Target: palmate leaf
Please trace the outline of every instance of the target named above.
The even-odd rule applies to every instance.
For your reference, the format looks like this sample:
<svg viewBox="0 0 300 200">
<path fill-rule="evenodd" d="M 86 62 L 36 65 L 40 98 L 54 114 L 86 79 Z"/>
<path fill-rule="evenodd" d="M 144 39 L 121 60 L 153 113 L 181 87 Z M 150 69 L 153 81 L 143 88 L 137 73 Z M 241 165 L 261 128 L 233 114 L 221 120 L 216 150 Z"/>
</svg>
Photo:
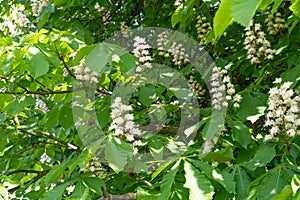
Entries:
<svg viewBox="0 0 300 200">
<path fill-rule="evenodd" d="M 158 198 L 158 200 L 164 200 L 169 199 L 169 198 L 171 194 L 171 190 L 174 183 L 175 178 L 176 174 L 178 171 L 179 166 L 181 162 L 181 160 L 178 160 L 166 175 L 165 175 L 163 180 L 162 181 L 160 189 L 161 190 L 161 194 Z"/>
<path fill-rule="evenodd" d="M 200 200 L 212 199 L 212 198 L 214 194 L 214 188 L 211 184 L 209 180 L 196 168 L 187 161 L 184 162 L 184 167 L 186 183 L 185 182 L 184 187 L 188 188 L 190 191 L 189 199 L 192 200 L 197 200 L 202 199 Z"/>
</svg>

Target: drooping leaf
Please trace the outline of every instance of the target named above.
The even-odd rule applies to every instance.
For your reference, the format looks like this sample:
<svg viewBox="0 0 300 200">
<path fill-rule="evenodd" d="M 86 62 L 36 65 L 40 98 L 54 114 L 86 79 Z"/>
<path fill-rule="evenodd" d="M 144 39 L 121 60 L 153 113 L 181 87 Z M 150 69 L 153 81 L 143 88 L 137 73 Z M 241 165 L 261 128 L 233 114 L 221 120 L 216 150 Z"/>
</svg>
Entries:
<svg viewBox="0 0 300 200">
<path fill-rule="evenodd" d="M 18 99 L 16 99 L 6 107 L 6 111 L 8 116 L 13 117 L 19 115 L 22 110 L 19 102 Z"/>
<path fill-rule="evenodd" d="M 253 0 L 249 1 L 241 0 L 232 0 L 231 9 L 231 15 L 234 19 L 237 22 L 246 27 L 250 24 L 250 22 L 256 11 L 259 5 L 260 0 Z"/>
<path fill-rule="evenodd" d="M 216 13 L 214 19 L 214 32 L 215 38 L 219 38 L 224 32 L 228 26 L 232 23 L 234 19 L 231 16 L 231 0 L 222 0 Z"/>
<path fill-rule="evenodd" d="M 214 194 L 214 188 L 211 184 L 209 180 L 196 168 L 188 162 L 186 160 L 184 163 L 185 178 L 186 180 L 184 187 L 188 188 L 190 191 L 189 199 L 192 200 L 204 199 L 203 200 L 209 199 L 213 199 L 212 198 Z"/>
</svg>

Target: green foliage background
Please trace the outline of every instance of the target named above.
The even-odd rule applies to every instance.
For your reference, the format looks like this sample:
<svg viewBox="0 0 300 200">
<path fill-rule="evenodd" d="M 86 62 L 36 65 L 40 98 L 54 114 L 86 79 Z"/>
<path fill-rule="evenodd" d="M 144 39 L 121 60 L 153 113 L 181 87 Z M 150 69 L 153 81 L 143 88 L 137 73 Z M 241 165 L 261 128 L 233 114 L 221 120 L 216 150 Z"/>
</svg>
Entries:
<svg viewBox="0 0 300 200">
<path fill-rule="evenodd" d="M 103 190 L 109 194 L 122 195 L 129 193 L 136 193 L 138 199 L 223 199 L 267 199 L 300 199 L 300 175 L 299 136 L 265 142 L 256 135 L 266 135 L 268 130 L 263 127 L 267 104 L 268 91 L 273 85 L 274 79 L 280 77 L 285 81 L 292 81 L 295 89 L 299 86 L 300 66 L 299 53 L 300 35 L 300 0 L 272 0 L 187 0 L 177 7 L 172 0 L 135 0 L 127 1 L 105 0 L 50 0 L 48 4 L 37 17 L 32 15 L 32 8 L 29 0 L 2 0 L 0 6 L 1 22 L 12 20 L 11 10 L 14 5 L 31 20 L 28 27 L 15 26 L 22 33 L 15 35 L 1 26 L 0 41 L 0 199 L 98 199 L 103 197 Z M 135 65 L 135 59 L 130 53 L 121 58 L 121 64 L 114 63 L 111 58 L 114 53 L 100 51 L 97 57 L 87 58 L 91 51 L 99 48 L 98 44 L 118 32 L 123 21 L 130 29 L 141 27 L 159 27 L 177 30 L 193 38 L 198 41 L 195 25 L 197 16 L 205 16 L 214 28 L 207 36 L 204 47 L 219 67 L 232 63 L 229 73 L 236 89 L 243 98 L 238 109 L 229 108 L 226 117 L 226 130 L 219 138 L 211 153 L 199 154 L 210 118 L 211 106 L 209 99 L 205 99 L 200 112 L 203 119 L 197 128 L 198 135 L 194 142 L 183 155 L 174 159 L 161 157 L 161 150 L 174 139 L 172 134 L 178 125 L 180 119 L 179 108 L 169 103 L 176 99 L 174 94 L 162 86 L 151 84 L 144 85 L 129 101 L 134 105 L 134 115 L 140 124 L 148 124 L 150 108 L 156 104 L 155 98 L 163 99 L 168 115 L 167 131 L 142 140 L 145 144 L 141 150 L 150 152 L 155 157 L 166 161 L 162 164 L 154 167 L 154 170 L 136 174 L 122 171 L 127 159 L 133 152 L 132 146 L 112 135 L 107 135 L 106 161 L 95 158 L 83 144 L 76 130 L 72 107 L 72 97 L 76 75 L 73 69 L 86 57 L 90 66 L 105 64 L 98 61 L 107 59 L 110 67 L 101 76 L 98 85 L 100 98 L 96 99 L 93 103 L 99 113 L 101 126 L 107 128 L 111 121 L 110 116 L 111 92 L 118 81 L 124 81 L 124 74 Z M 265 60 L 258 64 L 251 64 L 244 49 L 245 29 L 253 20 L 262 24 L 262 30 L 267 31 L 264 22 L 267 9 L 273 13 L 281 12 L 287 22 L 288 28 L 267 37 L 276 53 L 273 60 Z M 164 64 L 172 65 L 187 77 L 192 71 L 191 66 L 187 65 L 180 69 L 166 58 Z M 37 99 L 43 101 L 48 109 L 47 113 L 35 106 Z M 95 9 L 96 2 L 104 9 L 100 12 Z M 197 81 L 203 85 L 201 77 L 196 77 Z"/>
</svg>

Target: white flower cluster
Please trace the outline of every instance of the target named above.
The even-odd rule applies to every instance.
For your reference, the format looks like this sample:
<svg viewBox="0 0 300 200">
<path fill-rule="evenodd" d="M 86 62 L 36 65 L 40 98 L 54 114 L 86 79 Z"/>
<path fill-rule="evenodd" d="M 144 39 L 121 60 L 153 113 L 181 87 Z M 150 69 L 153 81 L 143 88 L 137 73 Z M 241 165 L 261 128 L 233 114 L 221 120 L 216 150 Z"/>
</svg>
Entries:
<svg viewBox="0 0 300 200">
<path fill-rule="evenodd" d="M 172 42 L 171 46 L 167 49 L 167 52 L 164 52 L 164 49 L 166 49 L 169 42 L 169 35 L 167 32 L 163 32 L 158 35 L 157 44 L 160 56 L 163 56 L 167 58 L 171 56 L 170 55 L 173 57 L 172 62 L 176 65 L 181 65 L 190 62 L 189 57 L 190 56 L 186 53 L 185 49 L 182 44 L 176 42 Z"/>
<path fill-rule="evenodd" d="M 205 45 L 206 37 L 208 33 L 212 31 L 212 27 L 210 22 L 208 22 L 206 17 L 204 16 L 199 16 L 197 17 L 197 21 L 196 25 L 198 37 L 200 40 L 199 44 L 201 45 Z"/>
<path fill-rule="evenodd" d="M 82 61 L 78 64 L 80 65 L 75 66 L 75 75 L 78 80 L 82 80 L 87 81 L 91 83 L 97 84 L 98 82 L 98 73 L 94 71 L 92 71 L 88 68 L 85 65 L 84 61 Z"/>
<path fill-rule="evenodd" d="M 134 136 L 138 136 L 142 133 L 141 132 L 138 128 L 138 127 L 134 122 L 134 118 L 133 114 L 129 114 L 128 112 L 132 110 L 132 106 L 124 105 L 121 100 L 121 97 L 117 97 L 114 101 L 111 107 L 112 107 L 112 111 L 110 115 L 113 121 L 112 122 L 109 128 L 109 130 L 113 130 L 116 135 L 119 136 L 125 136 L 127 141 L 132 142 L 135 140 Z"/>
<path fill-rule="evenodd" d="M 36 100 L 35 109 L 40 110 L 44 113 L 45 113 L 49 112 L 49 108 L 47 106 L 45 102 L 38 98 L 36 98 Z"/>
<path fill-rule="evenodd" d="M 266 19 L 265 20 L 265 24 L 266 22 L 268 32 L 272 35 L 277 35 L 275 34 L 279 33 L 280 29 L 284 29 L 289 27 L 288 26 L 284 18 L 282 18 L 281 13 L 277 12 L 275 15 L 275 18 L 273 15 L 269 10 L 267 13 L 268 15 Z"/>
<path fill-rule="evenodd" d="M 265 124 L 266 127 L 272 127 L 269 134 L 265 136 L 264 140 L 268 140 L 279 134 L 284 134 L 291 137 L 296 134 L 300 134 L 300 97 L 295 95 L 293 89 L 289 89 L 293 82 L 285 82 L 279 87 L 275 87 L 270 89 L 269 94 L 270 94 L 268 102 L 268 106 Z M 278 78 L 272 83 L 279 84 L 282 82 L 282 78 Z"/>
<path fill-rule="evenodd" d="M 188 82 L 192 89 L 195 94 L 199 96 L 197 97 L 200 97 L 204 95 L 206 91 L 205 90 L 198 82 L 198 81 L 194 79 L 194 75 L 190 75 L 189 80 Z"/>
<path fill-rule="evenodd" d="M 32 15 L 36 17 L 39 16 L 43 9 L 43 7 L 47 6 L 49 2 L 49 0 L 32 0 L 30 1 L 31 3 L 32 11 Z"/>
<path fill-rule="evenodd" d="M 211 89 L 212 107 L 215 109 L 220 110 L 229 106 L 228 101 L 234 100 L 232 101 L 234 102 L 233 106 L 237 108 L 239 107 L 239 102 L 241 101 L 241 97 L 239 94 L 235 94 L 235 90 L 233 85 L 230 80 L 230 78 L 228 75 L 228 71 L 227 71 L 230 66 L 231 65 L 228 65 L 223 69 L 217 66 L 213 67 L 211 79 L 211 84 L 212 88 Z"/>
<path fill-rule="evenodd" d="M 27 17 L 23 12 L 23 10 L 24 8 L 17 7 L 13 5 L 10 7 L 9 14 L 10 15 L 5 15 L 1 18 L 3 21 L 4 22 L 0 23 L 0 31 L 1 31 L 6 35 L 14 37 L 19 35 L 23 34 L 24 30 L 23 28 L 29 28 L 30 22 L 30 21 Z"/>
<path fill-rule="evenodd" d="M 135 36 L 134 39 L 134 48 L 133 53 L 135 57 L 137 57 L 139 62 L 136 64 L 142 64 L 137 67 L 136 72 L 140 72 L 144 70 L 144 68 L 151 69 L 152 67 L 150 62 L 152 59 L 150 55 L 149 50 L 152 47 L 146 42 L 145 38 L 142 38 L 138 36 Z"/>
<path fill-rule="evenodd" d="M 245 30 L 246 30 L 246 37 L 244 41 L 245 49 L 246 51 L 247 49 L 247 59 L 249 59 L 252 65 L 253 64 L 259 64 L 261 60 L 261 59 L 265 59 L 272 60 L 276 51 L 270 48 L 271 46 L 270 42 L 265 38 L 265 34 L 261 29 L 261 25 L 258 23 L 253 24 L 253 20 Z"/>
</svg>

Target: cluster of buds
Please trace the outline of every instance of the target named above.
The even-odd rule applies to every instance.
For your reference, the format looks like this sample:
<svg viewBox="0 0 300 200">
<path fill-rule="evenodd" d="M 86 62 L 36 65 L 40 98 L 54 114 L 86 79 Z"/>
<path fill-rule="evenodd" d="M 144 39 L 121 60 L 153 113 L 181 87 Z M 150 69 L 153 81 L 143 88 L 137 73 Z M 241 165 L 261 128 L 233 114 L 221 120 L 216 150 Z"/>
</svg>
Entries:
<svg viewBox="0 0 300 200">
<path fill-rule="evenodd" d="M 150 57 L 149 49 L 152 47 L 146 42 L 145 38 L 142 38 L 138 36 L 137 36 L 135 37 L 134 38 L 134 48 L 133 52 L 134 56 L 138 58 L 138 60 L 137 64 L 141 64 L 137 67 L 136 72 L 138 72 L 138 73 L 144 70 L 144 68 L 151 69 L 152 67 L 150 62 L 152 59 L 151 55 Z"/>
<path fill-rule="evenodd" d="M 198 37 L 200 40 L 199 44 L 201 45 L 205 45 L 206 37 L 208 34 L 208 33 L 212 31 L 212 27 L 210 22 L 208 22 L 206 17 L 204 16 L 198 16 L 197 19 L 196 27 L 197 31 Z"/>
<path fill-rule="evenodd" d="M 43 7 L 47 6 L 49 2 L 49 0 L 31 0 L 32 13 L 35 17 L 39 16 L 43 9 Z"/>
<path fill-rule="evenodd" d="M 282 78 L 278 78 L 272 83 L 276 84 L 282 84 L 277 87 L 271 88 L 269 92 L 268 106 L 267 111 L 268 111 L 266 116 L 265 127 L 272 127 L 270 130 L 268 135 L 266 135 L 264 139 L 267 140 L 275 138 L 276 135 L 285 135 L 291 137 L 297 134 L 300 134 L 300 115 L 299 117 L 300 111 L 300 97 L 294 94 L 294 90 L 290 88 L 293 82 L 286 82 L 282 83 Z"/>
<path fill-rule="evenodd" d="M 121 97 L 117 97 L 112 104 L 112 111 L 110 115 L 113 121 L 112 122 L 109 128 L 109 130 L 114 131 L 114 134 L 119 137 L 125 136 L 126 140 L 126 141 L 131 142 L 135 141 L 135 136 L 139 136 L 141 133 L 140 129 L 138 127 L 134 122 L 134 115 L 127 112 L 132 111 L 132 107 L 127 105 L 124 105 L 121 100 Z"/>
<path fill-rule="evenodd" d="M 276 51 L 270 48 L 271 46 L 270 42 L 265 38 L 265 34 L 261 29 L 261 25 L 258 23 L 253 24 L 253 20 L 245 30 L 246 30 L 246 37 L 244 42 L 245 48 L 246 51 L 247 49 L 247 59 L 249 59 L 252 65 L 253 64 L 259 64 L 261 60 L 261 59 L 265 59 L 272 60 Z"/>
<path fill-rule="evenodd" d="M 275 14 L 275 18 L 273 15 L 269 10 L 267 13 L 268 16 L 265 20 L 265 24 L 266 22 L 268 32 L 272 35 L 277 35 L 275 34 L 279 33 L 280 29 L 284 29 L 288 28 L 288 26 L 284 18 L 283 19 L 280 12 L 279 14 L 279 12 Z"/>
<path fill-rule="evenodd" d="M 98 11 L 98 12 L 102 12 L 104 9 L 104 7 L 101 7 L 98 2 L 97 2 L 94 7 L 94 9 Z"/>
<path fill-rule="evenodd" d="M 190 75 L 189 80 L 189 82 L 188 80 L 190 86 L 195 94 L 199 97 L 203 96 L 204 94 L 205 96 L 206 91 L 199 83 L 198 81 L 194 79 L 194 75 Z"/>
<path fill-rule="evenodd" d="M 21 13 L 19 13 L 19 15 L 16 20 L 18 22 L 19 26 L 25 28 L 29 27 L 30 21 L 26 16 L 25 14 Z"/>
<path fill-rule="evenodd" d="M 211 85 L 212 87 L 210 93 L 211 91 L 212 103 L 212 107 L 217 110 L 221 110 L 228 107 L 228 102 L 233 100 L 233 106 L 236 108 L 240 107 L 239 106 L 239 102 L 241 101 L 241 97 L 239 94 L 235 94 L 235 90 L 233 85 L 230 80 L 230 78 L 228 75 L 228 71 L 227 71 L 230 66 L 231 65 L 228 65 L 223 69 L 219 67 L 213 67 L 211 79 Z"/>
<path fill-rule="evenodd" d="M 160 56 L 163 56 L 167 58 L 171 56 L 172 57 L 172 61 L 174 64 L 179 66 L 186 63 L 190 62 L 189 57 L 190 56 L 186 53 L 185 49 L 182 44 L 176 42 L 172 42 L 171 46 L 170 44 L 169 35 L 167 32 L 163 32 L 158 35 L 157 44 Z M 170 47 L 167 46 L 170 45 Z M 164 51 L 165 49 L 166 51 L 166 52 Z"/>
<path fill-rule="evenodd" d="M 128 26 L 127 26 L 125 22 L 121 22 L 121 26 L 120 29 L 121 27 L 121 32 L 125 38 L 129 38 L 131 35 L 131 33 Z"/>
<path fill-rule="evenodd" d="M 83 60 L 78 64 L 78 65 L 74 67 L 75 71 L 75 73 L 76 79 L 84 81 L 87 81 L 91 83 L 97 84 L 98 82 L 98 73 L 87 68 Z"/>
</svg>

